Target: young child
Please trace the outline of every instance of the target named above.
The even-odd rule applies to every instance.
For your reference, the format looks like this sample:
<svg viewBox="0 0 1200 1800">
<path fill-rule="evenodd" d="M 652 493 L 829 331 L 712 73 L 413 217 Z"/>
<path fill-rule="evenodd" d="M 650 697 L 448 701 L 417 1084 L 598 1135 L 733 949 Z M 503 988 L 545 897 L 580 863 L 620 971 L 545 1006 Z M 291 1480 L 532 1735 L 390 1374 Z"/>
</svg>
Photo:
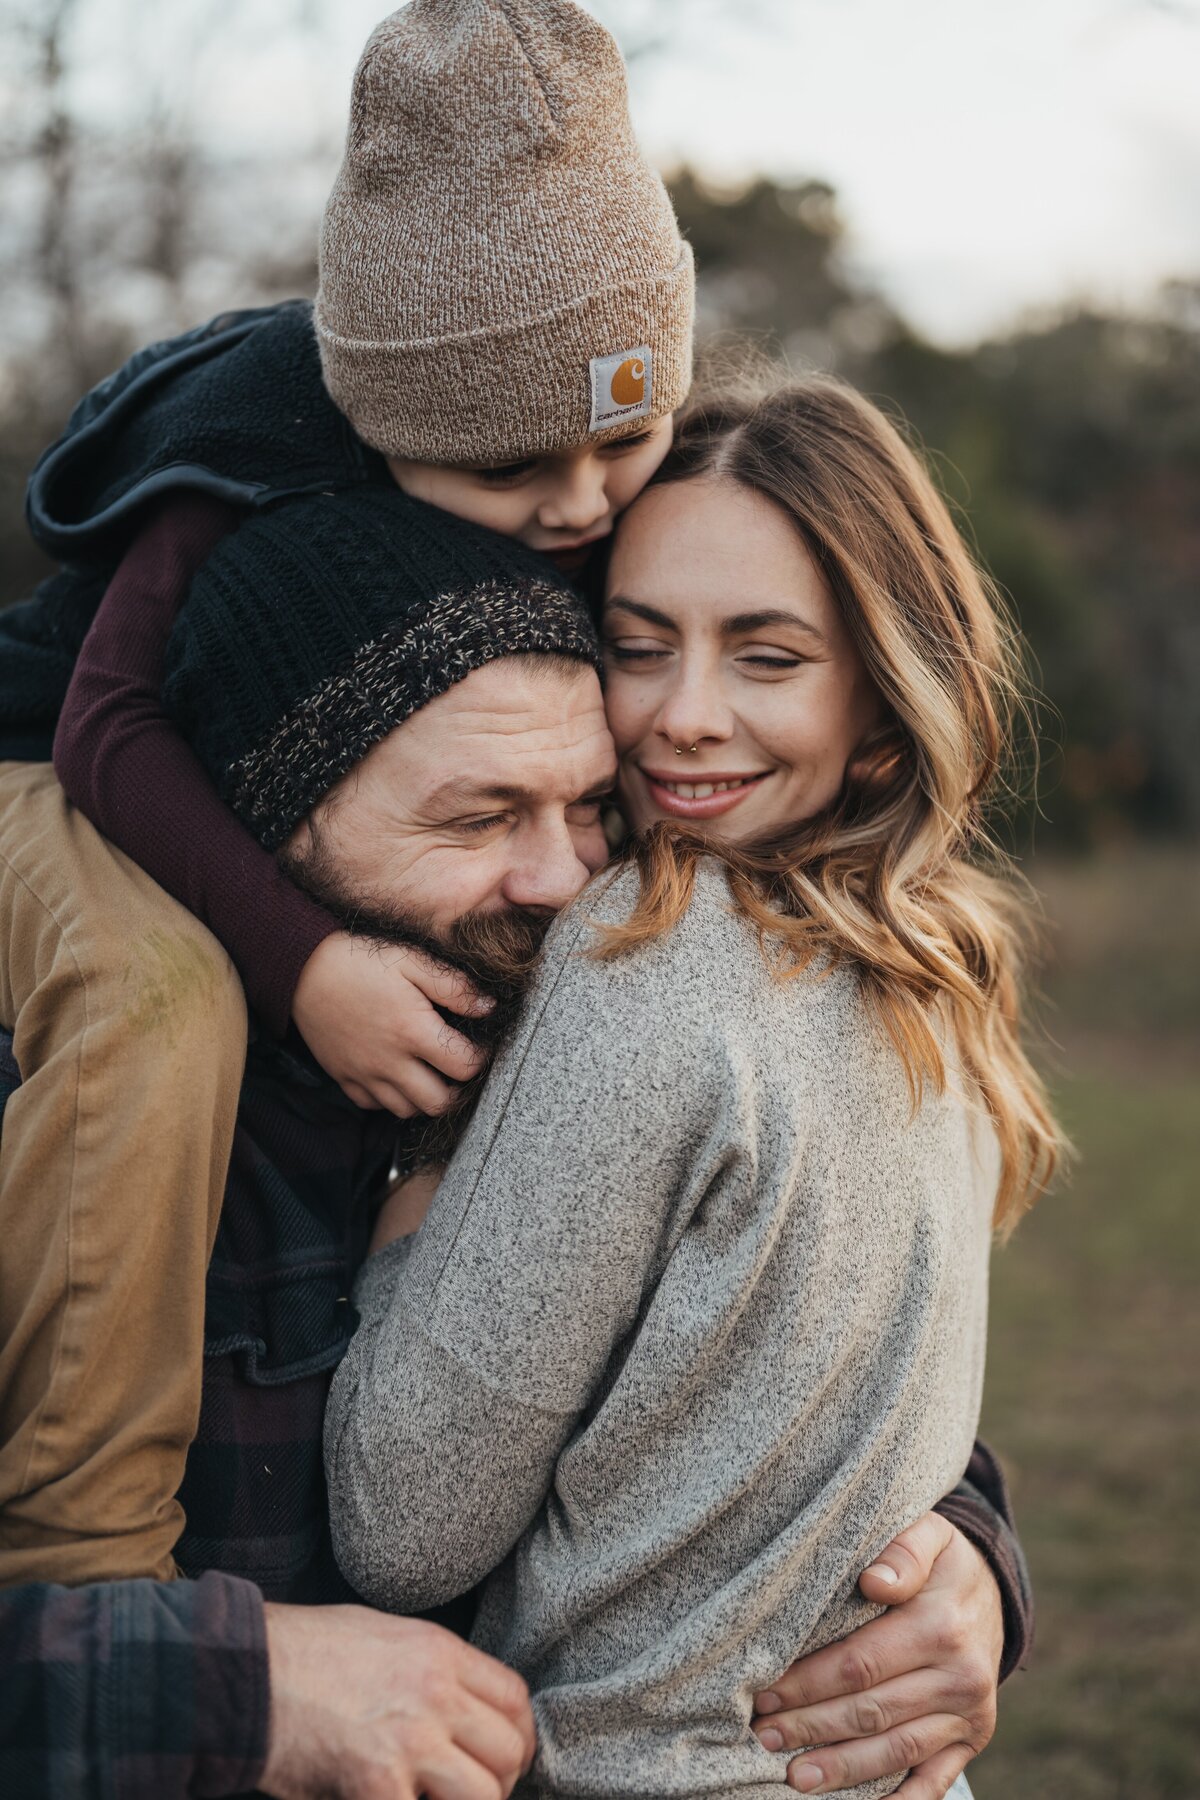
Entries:
<svg viewBox="0 0 1200 1800">
<path fill-rule="evenodd" d="M 292 1026 L 354 1101 L 405 1115 L 439 1110 L 480 1059 L 432 1005 L 468 1012 L 478 1003 L 460 979 L 411 957 L 370 955 L 292 885 L 226 808 L 161 708 L 164 644 L 195 570 L 247 512 L 290 496 L 388 482 L 455 515 L 490 526 L 576 568 L 659 465 L 689 381 L 694 272 L 665 192 L 632 138 L 622 62 L 608 33 L 567 0 L 415 0 L 373 33 L 355 75 L 345 160 L 325 213 L 318 301 L 222 317 L 197 333 L 144 351 L 86 399 L 30 481 L 30 526 L 65 567 L 0 627 L 0 755 L 53 759 L 61 789 L 42 760 L 0 764 L 1 1007 L 24 1081 L 6 1111 L 0 1150 L 0 1232 L 37 1191 L 42 1228 L 0 1279 L 0 1580 L 168 1573 L 180 1521 L 173 1486 L 139 1490 L 138 1467 L 169 1449 L 180 1472 L 199 1401 L 204 1269 L 221 1202 L 245 1039 L 241 992 L 201 920 L 231 955 L 257 1024 L 280 1037 Z M 89 1345 L 121 1342 L 114 1309 L 152 1312 L 129 1338 L 159 1345 L 156 1368 L 94 1390 Z M 134 1287 L 107 1285 L 115 1221 L 134 1197 L 146 1240 Z"/>
</svg>

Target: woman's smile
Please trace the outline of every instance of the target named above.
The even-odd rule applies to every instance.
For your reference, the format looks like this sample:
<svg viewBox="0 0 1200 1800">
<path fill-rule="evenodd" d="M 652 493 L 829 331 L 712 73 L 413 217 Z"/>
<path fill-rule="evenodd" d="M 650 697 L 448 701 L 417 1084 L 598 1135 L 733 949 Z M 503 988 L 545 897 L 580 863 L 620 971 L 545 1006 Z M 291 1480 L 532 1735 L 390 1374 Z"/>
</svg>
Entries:
<svg viewBox="0 0 1200 1800">
<path fill-rule="evenodd" d="M 741 775 L 722 772 L 690 771 L 687 778 L 678 773 L 669 773 L 635 764 L 635 768 L 645 785 L 652 805 L 665 815 L 685 819 L 706 819 L 723 815 L 736 807 L 768 779 L 772 771 Z"/>
<path fill-rule="evenodd" d="M 606 655 L 606 711 L 619 757 L 619 804 L 629 826 L 638 832 L 661 820 L 711 824 L 714 837 L 743 843 L 819 813 L 839 795 L 851 754 L 879 718 L 880 704 L 830 590 L 799 531 L 778 505 L 730 481 L 707 476 L 651 486 L 630 508 L 617 527 L 602 623 Z"/>
</svg>

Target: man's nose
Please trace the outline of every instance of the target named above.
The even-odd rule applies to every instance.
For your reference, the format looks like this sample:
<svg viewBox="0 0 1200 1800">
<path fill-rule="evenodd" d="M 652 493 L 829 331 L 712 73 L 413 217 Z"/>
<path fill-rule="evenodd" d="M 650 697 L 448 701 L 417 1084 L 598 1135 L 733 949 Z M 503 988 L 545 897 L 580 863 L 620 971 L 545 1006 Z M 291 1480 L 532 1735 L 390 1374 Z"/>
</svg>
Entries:
<svg viewBox="0 0 1200 1800">
<path fill-rule="evenodd" d="M 595 458 L 589 457 L 556 471 L 552 487 L 543 499 L 538 511 L 539 522 L 544 529 L 584 532 L 604 518 L 609 510 L 605 485 L 606 467 Z"/>
<path fill-rule="evenodd" d="M 510 905 L 544 909 L 555 914 L 571 903 L 590 879 L 591 871 L 581 859 L 565 818 L 560 825 L 531 834 L 521 847 L 503 882 L 503 897 Z"/>
</svg>

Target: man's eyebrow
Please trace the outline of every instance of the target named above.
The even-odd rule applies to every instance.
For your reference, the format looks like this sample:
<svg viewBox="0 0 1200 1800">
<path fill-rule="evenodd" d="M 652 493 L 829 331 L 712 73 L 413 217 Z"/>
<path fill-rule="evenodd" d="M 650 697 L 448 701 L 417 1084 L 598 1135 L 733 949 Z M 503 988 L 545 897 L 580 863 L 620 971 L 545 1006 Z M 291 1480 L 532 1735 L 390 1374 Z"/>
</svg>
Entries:
<svg viewBox="0 0 1200 1800">
<path fill-rule="evenodd" d="M 735 636 L 774 625 L 800 630 L 821 644 L 826 642 L 825 636 L 816 626 L 799 614 L 786 609 L 770 608 L 742 613 L 721 621 L 721 631 L 724 636 Z M 666 630 L 678 631 L 678 622 L 664 612 L 623 596 L 616 596 L 606 601 L 606 610 L 620 610 Z"/>
<path fill-rule="evenodd" d="M 466 777 L 455 777 L 443 782 L 428 795 L 426 804 L 468 805 L 489 802 L 512 802 L 531 798 L 531 790 L 517 784 L 478 782 Z"/>
<path fill-rule="evenodd" d="M 611 797 L 614 791 L 617 777 L 617 773 L 615 769 L 602 780 L 592 784 L 578 798 L 573 804 L 586 804 L 599 802 Z"/>
<path fill-rule="evenodd" d="M 518 803 L 529 800 L 538 801 L 541 797 L 532 790 L 519 784 L 479 783 L 465 777 L 456 777 L 445 781 L 432 791 L 425 803 L 429 807 L 462 805 L 469 806 L 492 803 Z M 569 804 L 581 804 L 605 798 L 612 792 L 616 777 L 615 770 L 594 783 Z"/>
</svg>

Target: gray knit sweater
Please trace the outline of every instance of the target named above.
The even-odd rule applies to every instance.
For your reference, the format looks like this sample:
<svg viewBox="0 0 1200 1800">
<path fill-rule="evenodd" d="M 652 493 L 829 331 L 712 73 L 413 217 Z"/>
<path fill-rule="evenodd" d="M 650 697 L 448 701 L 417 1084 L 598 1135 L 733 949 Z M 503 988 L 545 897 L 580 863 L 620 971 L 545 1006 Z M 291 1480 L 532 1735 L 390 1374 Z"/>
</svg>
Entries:
<svg viewBox="0 0 1200 1800">
<path fill-rule="evenodd" d="M 632 871 L 589 893 L 554 926 L 523 1023 L 503 1053 L 420 1233 L 371 1259 L 355 1293 L 363 1320 L 333 1384 L 325 1445 L 336 1551 L 345 1573 L 364 1598 L 395 1611 L 422 1609 L 487 1579 L 474 1640 L 524 1674 L 534 1694 L 540 1754 L 522 1796 L 765 1796 L 780 1789 L 789 1758 L 763 1750 L 749 1729 L 753 1698 L 799 1654 L 844 1634 L 870 1615 L 854 1584 L 871 1558 L 961 1476 L 975 1435 L 984 1359 L 987 1257 L 998 1164 L 992 1128 L 958 1097 L 927 1097 L 914 1119 L 900 1061 L 869 1022 L 851 970 L 773 981 L 751 928 L 733 913 L 723 870 L 704 865 L 687 919 L 663 940 L 607 964 L 586 957 L 590 920 L 626 917 L 637 888 Z M 862 1800 L 894 1790 L 897 1777 L 851 1790 Z"/>
</svg>

